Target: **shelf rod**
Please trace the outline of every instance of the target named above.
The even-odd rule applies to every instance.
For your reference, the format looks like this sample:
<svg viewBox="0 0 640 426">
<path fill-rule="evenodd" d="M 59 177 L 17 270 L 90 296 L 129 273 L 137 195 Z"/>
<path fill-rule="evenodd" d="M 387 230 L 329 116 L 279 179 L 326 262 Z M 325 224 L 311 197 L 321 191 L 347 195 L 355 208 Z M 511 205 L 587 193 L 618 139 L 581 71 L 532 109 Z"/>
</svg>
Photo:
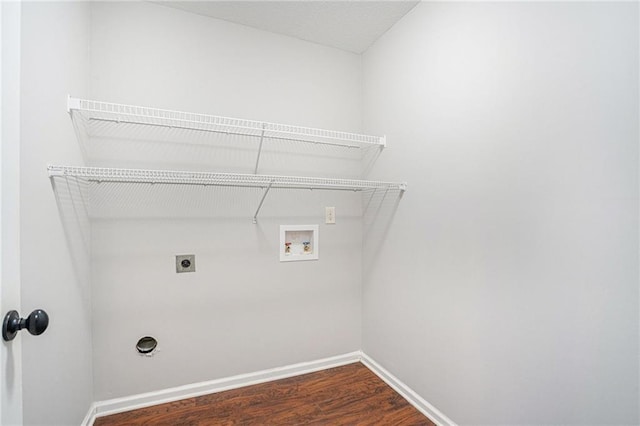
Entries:
<svg viewBox="0 0 640 426">
<path fill-rule="evenodd" d="M 263 123 L 262 127 L 262 131 L 260 137 L 259 147 L 255 166 L 254 173 L 255 174 L 257 174 L 260 158 L 264 139 L 266 124 L 267 123 Z"/>
<path fill-rule="evenodd" d="M 141 184 L 156 185 L 184 185 L 220 187 L 245 188 L 264 188 L 264 184 L 240 184 L 228 183 L 190 182 L 170 182 L 159 180 L 154 181 L 150 180 L 142 181 L 136 180 L 111 179 L 107 178 L 103 179 L 99 178 L 90 178 L 87 180 L 98 184 L 105 183 Z M 313 190 L 348 191 L 349 192 L 359 192 L 374 189 L 372 188 L 355 188 L 308 186 L 302 186 L 282 185 L 270 184 L 272 189 Z M 56 176 L 71 177 L 75 177 L 77 176 L 61 175 L 53 175 L 49 178 L 55 178 Z"/>
<path fill-rule="evenodd" d="M 97 121 L 140 125 L 144 125 L 157 127 L 174 128 L 184 130 L 189 130 L 221 134 L 256 137 L 261 136 L 256 134 L 219 130 L 197 128 L 188 126 L 175 125 L 151 123 L 147 123 L 139 121 L 129 120 L 100 118 L 90 117 L 89 121 Z M 307 143 L 311 144 L 326 145 L 346 148 L 357 149 L 362 148 L 358 145 L 344 144 L 339 143 L 308 140 L 298 138 L 274 136 L 265 136 L 269 139 Z M 226 125 L 227 126 L 241 129 L 258 130 L 253 128 L 240 126 Z M 364 144 L 374 146 L 384 146 L 380 144 L 365 142 L 360 142 Z M 342 140 L 339 138 L 324 136 L 317 136 L 326 139 Z M 292 134 L 288 132 L 273 130 L 275 132 Z"/>
<path fill-rule="evenodd" d="M 273 180 L 272 180 L 269 185 L 266 189 L 263 195 L 255 213 L 253 217 L 253 223 L 257 225 L 257 217 L 266 197 L 274 182 Z"/>
</svg>

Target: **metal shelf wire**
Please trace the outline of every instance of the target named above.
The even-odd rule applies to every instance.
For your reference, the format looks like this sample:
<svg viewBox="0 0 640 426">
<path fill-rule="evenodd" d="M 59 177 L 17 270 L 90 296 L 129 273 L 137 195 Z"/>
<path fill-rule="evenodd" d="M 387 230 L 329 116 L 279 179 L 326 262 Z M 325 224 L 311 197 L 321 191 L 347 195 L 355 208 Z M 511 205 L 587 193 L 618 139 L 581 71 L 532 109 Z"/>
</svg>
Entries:
<svg viewBox="0 0 640 426">
<path fill-rule="evenodd" d="M 75 122 L 86 127 L 92 122 L 104 122 L 118 124 L 126 124 L 144 126 L 151 126 L 234 135 L 238 135 L 255 137 L 261 141 L 270 139 L 315 144 L 328 145 L 353 149 L 372 147 L 384 148 L 386 144 L 386 137 L 367 135 L 273 123 L 193 113 L 95 101 L 68 97 L 68 111 Z M 90 135 L 90 130 L 84 132 Z"/>
<path fill-rule="evenodd" d="M 391 182 L 329 178 L 323 178 L 292 176 L 260 175 L 205 172 L 157 170 L 85 167 L 50 165 L 48 169 L 49 176 L 52 180 L 56 177 L 71 177 L 84 180 L 91 183 L 126 183 L 211 186 L 258 188 L 265 190 L 253 218 L 255 223 L 259 212 L 269 191 L 274 189 L 341 190 L 359 192 L 369 190 L 396 190 L 402 192 L 406 191 L 406 182 Z"/>
<path fill-rule="evenodd" d="M 323 178 L 291 176 L 261 175 L 203 172 L 131 169 L 64 166 L 53 165 L 48 167 L 49 177 L 60 176 L 65 176 L 81 178 L 94 182 L 158 183 L 167 184 L 208 185 L 263 188 L 270 185 L 274 188 L 301 189 L 318 189 L 359 191 L 373 189 L 389 189 L 406 190 L 406 183 L 330 178 Z"/>
</svg>

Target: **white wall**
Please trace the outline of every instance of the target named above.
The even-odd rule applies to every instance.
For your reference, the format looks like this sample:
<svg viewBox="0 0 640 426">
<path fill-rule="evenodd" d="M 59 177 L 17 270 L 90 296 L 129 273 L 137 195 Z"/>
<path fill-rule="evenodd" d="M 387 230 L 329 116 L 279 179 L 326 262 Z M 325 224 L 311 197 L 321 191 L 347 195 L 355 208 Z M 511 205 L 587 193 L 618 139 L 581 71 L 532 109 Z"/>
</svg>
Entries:
<svg viewBox="0 0 640 426">
<path fill-rule="evenodd" d="M 124 186 L 113 196 L 95 191 L 93 200 L 112 200 L 95 211 L 92 233 L 92 279 L 94 302 L 94 356 L 95 398 L 100 400 L 326 357 L 357 350 L 361 347 L 361 201 L 357 195 L 331 192 L 272 192 L 266 200 L 257 225 L 250 222 L 260 198 L 260 191 L 183 188 L 179 191 L 157 190 L 152 197 L 149 191 Z M 91 97 L 100 100 L 353 131 L 361 130 L 361 58 L 357 55 L 149 3 L 97 3 L 92 5 L 91 34 Z M 182 146 L 193 158 L 159 144 L 168 151 L 152 151 L 136 161 L 125 151 L 126 160 L 95 158 L 96 163 L 114 166 L 122 164 L 160 168 L 181 167 L 217 171 L 225 165 L 205 147 Z M 320 224 L 320 259 L 316 262 L 279 263 L 279 224 Z M 285 155 L 266 163 L 262 173 L 295 174 L 299 157 Z M 148 334 L 157 337 L 160 349 L 154 357 L 141 357 L 134 351 L 137 339 Z M 175 274 L 175 254 L 196 254 L 196 274 Z M 323 217 L 326 205 L 337 207 L 338 224 L 325 227 Z M 325 156 L 313 157 L 326 166 L 325 175 L 335 172 Z M 254 166 L 255 145 L 250 151 L 248 167 Z"/>
<path fill-rule="evenodd" d="M 100 100 L 148 105 L 156 107 L 252 119 L 354 131 L 360 130 L 360 56 L 350 53 L 279 35 L 154 4 L 135 2 L 129 5 L 110 5 L 97 3 L 92 10 L 91 96 Z"/>
<path fill-rule="evenodd" d="M 50 324 L 46 333 L 36 337 L 23 331 L 19 337 L 23 343 L 24 424 L 80 424 L 92 400 L 91 304 L 87 253 L 78 237 L 77 222 L 73 217 L 73 208 L 63 190 L 56 194 L 63 197 L 58 204 L 46 171 L 47 164 L 82 164 L 81 155 L 66 108 L 66 94 L 86 95 L 88 76 L 88 41 L 89 7 L 87 3 L 67 2 L 38 3 L 25 1 L 22 5 L 21 112 L 21 147 L 20 158 L 21 206 L 21 241 L 22 315 L 28 315 L 33 309 L 42 308 L 50 315 Z"/>
<path fill-rule="evenodd" d="M 387 132 L 390 147 L 377 163 L 376 175 L 408 180 L 409 187 L 388 229 L 376 230 L 387 239 L 380 245 L 366 247 L 363 319 L 363 350 L 460 424 L 638 424 L 638 7 L 637 3 L 498 3 L 421 3 L 364 54 L 364 131 L 374 133 Z"/>
</svg>

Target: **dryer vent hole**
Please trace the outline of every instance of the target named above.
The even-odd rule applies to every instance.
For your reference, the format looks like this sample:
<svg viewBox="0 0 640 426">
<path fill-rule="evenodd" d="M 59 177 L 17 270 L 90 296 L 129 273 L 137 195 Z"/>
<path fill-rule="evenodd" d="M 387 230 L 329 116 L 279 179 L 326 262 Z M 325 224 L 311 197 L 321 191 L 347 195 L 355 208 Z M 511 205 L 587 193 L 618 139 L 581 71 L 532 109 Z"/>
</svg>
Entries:
<svg viewBox="0 0 640 426">
<path fill-rule="evenodd" d="M 150 336 L 145 336 L 138 340 L 136 347 L 137 351 L 141 354 L 149 354 L 155 350 L 157 346 L 157 340 Z"/>
</svg>

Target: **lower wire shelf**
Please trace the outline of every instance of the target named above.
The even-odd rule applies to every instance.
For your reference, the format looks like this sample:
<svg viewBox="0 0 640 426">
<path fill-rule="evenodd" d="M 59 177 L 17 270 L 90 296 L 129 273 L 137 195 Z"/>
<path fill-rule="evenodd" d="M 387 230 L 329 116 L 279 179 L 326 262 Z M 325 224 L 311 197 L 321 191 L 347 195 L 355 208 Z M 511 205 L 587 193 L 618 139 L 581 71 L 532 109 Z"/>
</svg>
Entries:
<svg viewBox="0 0 640 426">
<path fill-rule="evenodd" d="M 406 182 L 391 182 L 330 178 L 266 175 L 237 174 L 227 173 L 157 170 L 109 168 L 50 165 L 48 169 L 49 176 L 52 180 L 56 177 L 72 177 L 98 183 L 105 182 L 128 183 L 190 185 L 261 188 L 264 192 L 253 218 L 253 222 L 257 223 L 257 216 L 270 189 L 295 189 L 342 190 L 359 192 L 369 190 L 396 190 L 402 192 L 406 190 L 407 186 Z"/>
</svg>

